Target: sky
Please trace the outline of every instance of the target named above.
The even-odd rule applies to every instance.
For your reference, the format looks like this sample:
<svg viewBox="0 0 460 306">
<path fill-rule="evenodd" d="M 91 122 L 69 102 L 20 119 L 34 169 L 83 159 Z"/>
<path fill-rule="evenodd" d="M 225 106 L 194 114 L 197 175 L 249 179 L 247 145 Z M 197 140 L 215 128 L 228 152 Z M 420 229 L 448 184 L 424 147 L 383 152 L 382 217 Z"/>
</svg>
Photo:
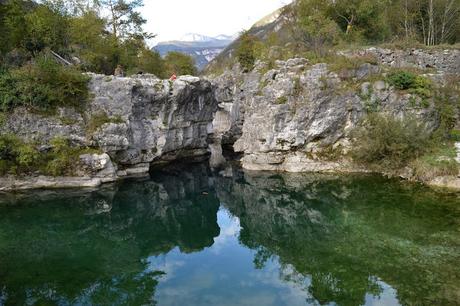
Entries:
<svg viewBox="0 0 460 306">
<path fill-rule="evenodd" d="M 210 36 L 216 36 L 221 34 L 232 35 L 241 31 L 247 29 L 260 19 L 281 7 L 293 1 L 291 0 L 144 0 L 144 7 L 140 10 L 147 21 L 146 30 L 157 35 L 153 43 L 161 41 L 176 40 L 188 33 L 195 33 Z"/>
</svg>

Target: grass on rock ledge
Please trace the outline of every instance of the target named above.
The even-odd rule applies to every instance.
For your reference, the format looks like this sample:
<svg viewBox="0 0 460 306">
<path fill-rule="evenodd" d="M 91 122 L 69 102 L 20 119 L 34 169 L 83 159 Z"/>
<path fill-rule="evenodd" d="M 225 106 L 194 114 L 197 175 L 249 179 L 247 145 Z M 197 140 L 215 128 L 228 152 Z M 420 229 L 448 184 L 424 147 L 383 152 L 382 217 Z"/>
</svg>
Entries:
<svg viewBox="0 0 460 306">
<path fill-rule="evenodd" d="M 110 117 L 105 113 L 99 113 L 97 114 L 96 114 L 91 117 L 87 126 L 87 131 L 90 135 L 91 134 L 95 132 L 101 127 L 105 124 L 110 123 L 115 123 L 117 124 L 124 123 L 124 121 L 121 117 L 121 116 Z"/>
<path fill-rule="evenodd" d="M 60 137 L 53 138 L 50 142 L 50 149 L 40 151 L 38 143 L 26 142 L 14 135 L 10 134 L 0 135 L 0 175 L 15 175 L 38 174 L 53 176 L 72 176 L 76 174 L 77 166 L 79 162 L 79 156 L 83 154 L 92 153 L 98 153 L 98 150 L 90 148 L 73 147 L 68 139 Z"/>
</svg>

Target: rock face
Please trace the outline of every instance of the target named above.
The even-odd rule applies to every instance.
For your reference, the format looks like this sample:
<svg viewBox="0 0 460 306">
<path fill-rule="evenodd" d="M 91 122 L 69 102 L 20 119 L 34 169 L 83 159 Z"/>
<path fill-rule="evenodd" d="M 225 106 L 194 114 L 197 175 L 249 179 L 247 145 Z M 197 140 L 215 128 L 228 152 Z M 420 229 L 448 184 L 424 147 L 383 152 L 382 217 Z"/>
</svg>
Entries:
<svg viewBox="0 0 460 306">
<path fill-rule="evenodd" d="M 207 154 L 208 136 L 211 130 L 211 123 L 217 107 L 210 82 L 202 80 L 196 77 L 181 77 L 174 82 L 147 77 L 127 79 L 111 79 L 101 76 L 94 76 L 90 86 L 95 96 L 89 112 L 94 115 L 99 113 L 106 114 L 111 118 L 117 118 L 116 122 L 104 124 L 88 139 L 92 145 L 99 147 L 110 155 L 122 170 L 132 168 L 147 166 L 151 163 L 181 157 L 193 156 Z"/>
<path fill-rule="evenodd" d="M 244 73 L 236 66 L 211 80 L 183 75 L 173 82 L 146 75 L 125 78 L 91 75 L 90 90 L 93 98 L 81 113 L 73 109 L 60 109 L 56 116 L 44 116 L 18 107 L 0 128 L 1 133 L 13 133 L 24 139 L 37 142 L 45 150 L 50 147 L 50 140 L 59 135 L 70 139 L 73 145 L 98 149 L 99 154 L 80 155 L 79 175 L 83 185 L 96 185 L 126 176 L 147 174 L 152 165 L 165 163 L 184 158 L 188 159 L 211 154 L 210 165 L 218 169 L 227 163 L 221 152 L 225 146 L 243 154 L 242 167 L 251 170 L 272 170 L 294 172 L 337 172 L 366 171 L 345 157 L 350 148 L 353 131 L 369 111 L 375 111 L 399 118 L 410 116 L 418 118 L 432 131 L 440 126 L 439 115 L 433 99 L 423 99 L 418 95 L 396 90 L 385 82 L 384 66 L 428 69 L 426 76 L 442 84 L 449 78 L 460 74 L 460 50 L 424 52 L 420 50 L 394 51 L 377 48 L 370 49 L 340 53 L 348 57 L 373 57 L 370 61 L 350 67 L 338 68 L 324 63 L 312 64 L 307 59 L 297 58 L 275 62 L 270 65 L 259 62 L 251 73 Z M 59 179 L 36 177 L 23 181 L 0 179 L 3 189 L 27 188 L 34 185 L 60 187 Z M 448 185 L 460 184 L 460 178 L 453 177 Z M 78 181 L 70 180 L 61 186 L 78 185 Z M 432 184 L 443 185 L 439 180 Z M 458 159 L 460 163 L 460 146 Z"/>
<path fill-rule="evenodd" d="M 26 140 L 38 142 L 44 148 L 49 147 L 50 140 L 57 136 L 69 139 L 74 146 L 97 148 L 102 154 L 84 155 L 80 157 L 81 168 L 77 174 L 81 177 L 89 177 L 96 180 L 83 184 L 97 185 L 102 182 L 111 181 L 123 176 L 145 174 L 149 172 L 150 164 L 167 162 L 175 159 L 199 156 L 208 154 L 208 138 L 212 131 L 212 121 L 217 108 L 217 104 L 211 82 L 194 77 L 182 76 L 173 82 L 162 80 L 150 75 L 136 76 L 129 78 L 110 77 L 101 75 L 91 75 L 90 91 L 93 98 L 84 109 L 83 113 L 70 109 L 60 109 L 56 116 L 42 115 L 17 108 L 1 129 L 1 133 L 13 133 Z M 60 179 L 49 179 L 49 183 L 42 183 L 48 179 L 42 177 L 40 185 L 61 186 L 54 183 Z M 21 188 L 26 188 L 29 184 L 34 186 L 35 179 L 22 181 Z M 16 188 L 11 180 L 4 180 L 1 185 Z M 63 184 L 63 188 L 70 184 Z"/>
<path fill-rule="evenodd" d="M 328 162 L 328 155 L 346 153 L 350 144 L 350 133 L 359 123 L 370 108 L 395 117 L 415 116 L 425 123 L 433 131 L 439 124 L 434 105 L 420 107 L 421 99 L 411 94 L 397 92 L 382 80 L 366 81 L 364 77 L 371 77 L 380 73 L 379 66 L 364 64 L 353 70 L 333 72 L 327 64 L 309 65 L 307 60 L 298 58 L 285 61 L 277 61 L 274 69 L 267 70 L 263 63 L 258 64 L 252 73 L 245 74 L 229 73 L 216 80 L 218 89 L 216 97 L 220 102 L 220 110 L 226 117 L 226 122 L 232 123 L 222 134 L 222 141 L 228 141 L 238 137 L 234 145 L 235 151 L 245 153 L 242 162 L 244 168 L 252 170 L 277 170 L 293 172 L 356 171 L 357 167 L 344 160 L 337 162 Z M 233 95 L 233 102 L 229 97 Z"/>
</svg>

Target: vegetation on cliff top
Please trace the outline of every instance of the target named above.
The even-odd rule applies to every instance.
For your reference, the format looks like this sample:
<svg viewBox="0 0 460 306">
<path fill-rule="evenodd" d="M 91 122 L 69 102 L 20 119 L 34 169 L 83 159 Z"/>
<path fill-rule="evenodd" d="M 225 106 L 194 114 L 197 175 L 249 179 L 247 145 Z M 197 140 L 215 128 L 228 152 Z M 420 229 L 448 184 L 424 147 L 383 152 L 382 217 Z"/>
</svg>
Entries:
<svg viewBox="0 0 460 306">
<path fill-rule="evenodd" d="M 282 59 L 286 56 L 298 55 L 306 57 L 325 57 L 333 49 L 341 49 L 360 46 L 382 44 L 389 44 L 393 47 L 427 47 L 439 45 L 457 44 L 460 40 L 460 0 L 340 0 L 336 1 L 322 0 L 299 0 L 287 6 L 281 14 L 280 21 L 276 26 L 276 31 L 269 27 L 265 28 L 255 27 L 251 29 L 240 38 L 231 48 L 235 47 L 236 58 L 246 70 L 248 66 L 248 59 L 261 59 L 267 61 L 267 55 L 269 60 Z M 221 55 L 208 68 L 208 72 L 212 72 L 234 62 L 227 63 Z"/>
<path fill-rule="evenodd" d="M 143 5 L 142 1 L 122 0 L 89 1 L 79 0 L 68 1 L 54 0 L 38 1 L 26 0 L 8 0 L 0 2 L 0 77 L 0 105 L 2 112 L 20 105 L 42 109 L 52 109 L 58 106 L 82 106 L 88 96 L 86 85 L 88 78 L 80 74 L 84 71 L 107 74 L 113 74 L 117 67 L 121 66 L 125 74 L 152 73 L 165 79 L 172 74 L 195 74 L 194 63 L 190 57 L 180 54 L 173 54 L 164 59 L 156 52 L 151 50 L 145 42 L 154 35 L 144 31 L 143 26 L 146 21 L 141 17 L 139 10 Z M 72 67 L 64 64 L 73 63 Z"/>
<path fill-rule="evenodd" d="M 75 68 L 64 68 L 47 56 L 41 55 L 35 59 L 33 63 L 28 63 L 19 68 L 7 70 L 0 74 L 0 111 L 6 112 L 18 106 L 25 106 L 43 110 L 48 110 L 65 105 L 69 106 L 82 107 L 88 98 L 87 82 L 90 79 Z"/>
</svg>

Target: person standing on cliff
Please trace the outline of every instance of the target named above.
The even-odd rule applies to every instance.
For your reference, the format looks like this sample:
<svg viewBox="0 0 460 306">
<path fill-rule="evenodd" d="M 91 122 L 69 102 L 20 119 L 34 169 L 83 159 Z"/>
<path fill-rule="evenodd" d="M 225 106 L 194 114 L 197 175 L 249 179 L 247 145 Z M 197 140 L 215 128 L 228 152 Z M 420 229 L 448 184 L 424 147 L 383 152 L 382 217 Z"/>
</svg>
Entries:
<svg viewBox="0 0 460 306">
<path fill-rule="evenodd" d="M 116 70 L 115 68 L 114 76 L 119 77 L 124 77 L 124 71 L 121 65 L 117 65 Z"/>
</svg>

